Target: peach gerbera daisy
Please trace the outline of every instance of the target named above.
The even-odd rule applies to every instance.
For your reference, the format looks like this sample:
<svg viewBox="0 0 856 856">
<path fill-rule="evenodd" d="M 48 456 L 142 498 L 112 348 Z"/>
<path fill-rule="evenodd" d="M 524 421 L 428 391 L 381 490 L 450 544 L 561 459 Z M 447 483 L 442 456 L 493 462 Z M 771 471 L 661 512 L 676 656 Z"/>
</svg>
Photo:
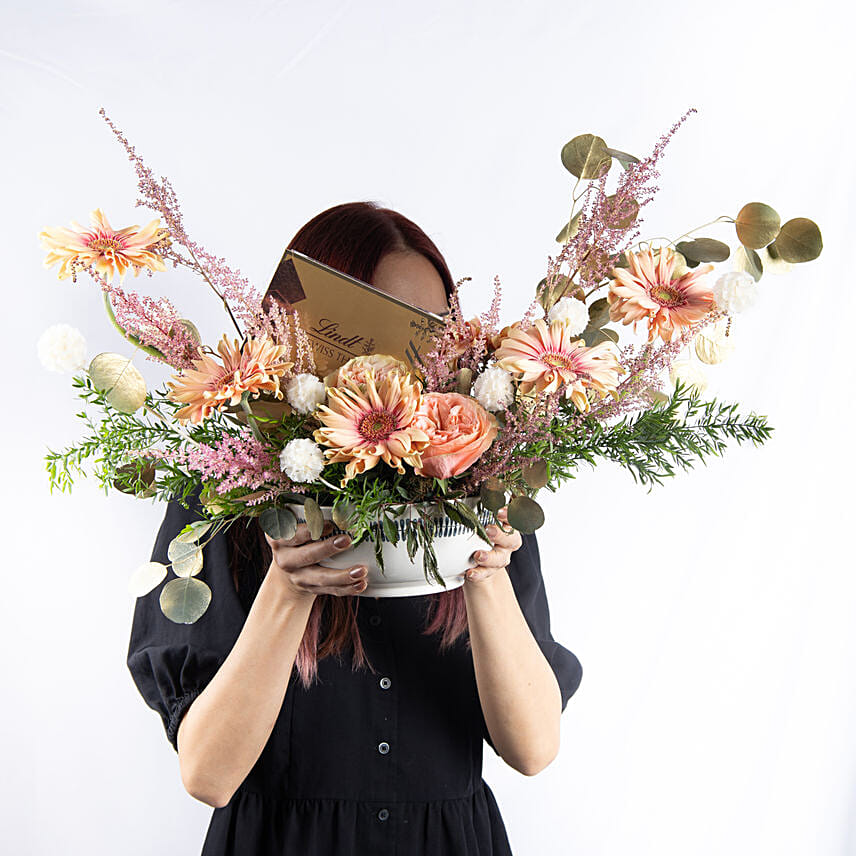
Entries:
<svg viewBox="0 0 856 856">
<path fill-rule="evenodd" d="M 631 252 L 626 255 L 631 269 L 615 268 L 607 296 L 611 320 L 633 325 L 634 333 L 637 321 L 644 320 L 648 323 L 648 343 L 658 335 L 665 342 L 670 342 L 675 333 L 699 320 L 714 308 L 713 290 L 699 280 L 713 269 L 713 265 L 707 264 L 686 272 L 681 277 L 673 277 L 678 260 L 675 250 L 667 247 L 657 250 L 657 259 L 652 249 L 637 253 Z"/>
<path fill-rule="evenodd" d="M 580 411 L 588 411 L 590 407 L 586 392 L 590 387 L 604 395 L 616 388 L 619 374 L 627 371 L 620 364 L 616 355 L 611 349 L 612 342 L 604 342 L 592 347 L 586 347 L 583 339 L 569 335 L 567 325 L 561 320 L 554 321 L 549 325 L 539 317 L 529 329 L 512 327 L 495 352 L 498 365 L 518 378 L 520 391 L 525 394 L 535 391 L 539 393 L 552 393 L 564 387 L 567 394 Z"/>
<path fill-rule="evenodd" d="M 143 268 L 155 271 L 166 271 L 165 264 L 155 248 L 167 239 L 168 231 L 160 228 L 160 219 L 156 218 L 142 229 L 136 225 L 115 231 L 99 207 L 90 213 L 92 228 L 88 229 L 71 220 L 72 229 L 61 227 L 50 227 L 38 234 L 43 248 L 49 251 L 43 263 L 45 267 L 51 267 L 57 262 L 61 262 L 57 278 L 62 279 L 74 276 L 76 271 L 91 265 L 109 281 L 118 270 L 121 282 L 128 269 L 133 268 L 135 278 Z"/>
<path fill-rule="evenodd" d="M 318 405 L 316 416 L 325 426 L 314 430 L 314 440 L 332 448 L 325 451 L 328 462 L 347 461 L 342 485 L 358 474 L 374 467 L 380 459 L 404 474 L 403 462 L 415 467 L 421 464 L 421 451 L 429 445 L 429 437 L 425 432 L 412 424 L 421 398 L 421 387 L 412 375 L 389 372 L 378 380 L 370 368 L 364 375 L 365 383 L 359 384 L 346 377 L 342 386 L 328 389 L 328 405 Z"/>
<path fill-rule="evenodd" d="M 200 359 L 193 359 L 193 368 L 172 377 L 179 383 L 166 383 L 171 388 L 167 398 L 187 405 L 174 413 L 176 420 L 198 423 L 209 417 L 214 409 L 222 409 L 226 404 L 237 405 L 246 390 L 256 397 L 263 391 L 270 392 L 279 400 L 283 397 L 279 382 L 282 375 L 295 364 L 284 359 L 289 346 L 275 344 L 269 339 L 248 338 L 242 349 L 237 338 L 231 345 L 224 334 L 218 346 L 222 364 L 213 357 L 199 348 Z"/>
</svg>

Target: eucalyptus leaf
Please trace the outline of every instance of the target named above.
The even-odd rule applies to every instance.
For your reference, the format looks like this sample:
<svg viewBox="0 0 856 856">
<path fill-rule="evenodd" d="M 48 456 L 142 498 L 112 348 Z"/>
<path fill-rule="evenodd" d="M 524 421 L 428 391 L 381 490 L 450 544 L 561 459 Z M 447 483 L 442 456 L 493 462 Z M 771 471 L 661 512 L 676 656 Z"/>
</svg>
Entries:
<svg viewBox="0 0 856 856">
<path fill-rule="evenodd" d="M 146 562 L 139 566 L 133 573 L 130 578 L 128 585 L 128 589 L 130 594 L 135 597 L 140 597 L 146 595 L 156 587 L 167 575 L 167 568 L 163 563 L 155 562 Z"/>
<path fill-rule="evenodd" d="M 606 341 L 610 341 L 618 344 L 619 338 L 618 332 L 606 327 L 597 328 L 590 325 L 579 335 L 583 338 L 586 347 L 592 347 Z"/>
<path fill-rule="evenodd" d="M 750 202 L 743 206 L 737 216 L 735 224 L 738 239 L 745 248 L 752 249 L 759 249 L 765 246 L 775 239 L 779 231 L 781 222 L 779 214 L 769 205 L 759 202 Z"/>
<path fill-rule="evenodd" d="M 749 273 L 757 283 L 763 274 L 763 265 L 760 256 L 754 249 L 748 248 L 741 244 L 735 249 L 734 258 L 736 269 L 742 271 Z"/>
<path fill-rule="evenodd" d="M 271 507 L 263 511 L 259 516 L 259 524 L 263 531 L 275 540 L 289 540 L 295 536 L 297 529 L 297 518 L 289 508 Z"/>
<path fill-rule="evenodd" d="M 356 507 L 351 503 L 347 502 L 343 502 L 334 506 L 332 510 L 332 519 L 335 525 L 340 529 L 344 531 L 348 531 L 351 524 L 350 522 Z"/>
<path fill-rule="evenodd" d="M 506 498 L 504 490 L 499 485 L 498 480 L 493 480 L 496 486 L 492 486 L 490 478 L 480 486 L 480 501 L 485 508 L 495 513 L 505 506 L 506 502 Z"/>
<path fill-rule="evenodd" d="M 456 390 L 459 394 L 468 395 L 472 387 L 473 373 L 471 369 L 467 367 L 463 367 L 456 373 Z"/>
<path fill-rule="evenodd" d="M 117 411 L 128 414 L 134 413 L 145 403 L 147 391 L 145 381 L 142 375 L 131 362 L 131 360 L 118 354 L 106 352 L 95 355 L 88 368 L 88 373 L 94 387 L 105 394 L 106 401 Z"/>
<path fill-rule="evenodd" d="M 772 245 L 778 257 L 789 263 L 802 263 L 816 259 L 821 253 L 823 246 L 821 233 L 817 225 L 811 220 L 807 218 L 795 218 L 786 222 L 781 228 Z"/>
<path fill-rule="evenodd" d="M 202 341 L 200 333 L 198 329 L 194 323 L 188 319 L 181 318 L 178 322 L 184 329 L 188 335 L 196 345 L 200 345 Z"/>
<path fill-rule="evenodd" d="M 557 235 L 555 240 L 561 244 L 565 244 L 577 234 L 579 230 L 580 223 L 582 212 L 582 208 L 564 225 Z"/>
<path fill-rule="evenodd" d="M 509 504 L 507 514 L 508 523 L 515 529 L 522 533 L 531 534 L 544 524 L 544 513 L 540 505 L 534 500 L 526 496 L 521 495 L 513 498 Z"/>
<path fill-rule="evenodd" d="M 539 489 L 546 486 L 548 482 L 548 473 L 547 462 L 542 459 L 538 459 L 533 463 L 524 465 L 521 470 L 523 479 L 530 488 Z"/>
<path fill-rule="evenodd" d="M 589 307 L 589 326 L 596 328 L 600 328 L 610 321 L 609 310 L 609 300 L 605 297 L 595 300 Z"/>
<path fill-rule="evenodd" d="M 630 169 L 632 165 L 641 162 L 638 158 L 632 155 L 613 148 L 606 148 L 606 152 L 612 157 L 619 162 L 626 171 Z"/>
<path fill-rule="evenodd" d="M 313 541 L 317 541 L 321 538 L 325 522 L 322 510 L 314 498 L 306 496 L 304 503 L 304 511 L 306 523 Z"/>
<path fill-rule="evenodd" d="M 604 139 L 592 134 L 583 134 L 575 137 L 565 144 L 561 151 L 561 160 L 566 169 L 578 178 L 589 180 L 600 178 L 608 172 L 611 166 L 612 158 L 608 152 Z"/>
<path fill-rule="evenodd" d="M 616 195 L 611 195 L 605 198 L 607 205 L 605 219 L 606 224 L 609 228 L 616 229 L 628 229 L 635 221 L 639 212 L 639 203 L 634 199 L 624 200 L 620 207 Z"/>
<path fill-rule="evenodd" d="M 211 601 L 212 595 L 211 590 L 207 584 L 201 580 L 190 577 L 170 580 L 163 588 L 159 598 L 160 607 L 163 613 L 169 620 L 181 624 L 191 624 L 198 620 L 206 611 Z"/>
<path fill-rule="evenodd" d="M 186 542 L 175 536 L 170 542 L 167 551 L 174 573 L 180 577 L 190 577 L 200 572 L 203 565 L 203 550 L 198 544 Z"/>
<path fill-rule="evenodd" d="M 205 535 L 213 525 L 213 521 L 199 520 L 187 524 L 177 535 L 175 540 L 189 544 L 196 541 Z"/>
<path fill-rule="evenodd" d="M 688 265 L 691 261 L 696 263 L 705 262 L 720 262 L 726 260 L 730 254 L 730 247 L 723 242 L 714 239 L 701 237 L 688 242 L 679 242 L 675 248 L 686 258 Z"/>
</svg>

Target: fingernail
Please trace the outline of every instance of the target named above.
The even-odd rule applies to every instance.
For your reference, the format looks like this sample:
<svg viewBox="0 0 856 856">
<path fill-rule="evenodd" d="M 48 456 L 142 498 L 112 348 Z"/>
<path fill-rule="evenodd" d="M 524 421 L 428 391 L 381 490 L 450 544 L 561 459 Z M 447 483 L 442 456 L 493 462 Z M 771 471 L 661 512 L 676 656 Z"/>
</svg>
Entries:
<svg viewBox="0 0 856 856">
<path fill-rule="evenodd" d="M 349 575 L 354 578 L 358 579 L 363 576 L 366 572 L 366 568 L 362 567 L 358 567 L 352 570 L 351 570 Z"/>
<path fill-rule="evenodd" d="M 333 539 L 333 543 L 335 547 L 341 548 L 346 547 L 350 542 L 350 537 L 346 534 L 342 534 Z"/>
</svg>

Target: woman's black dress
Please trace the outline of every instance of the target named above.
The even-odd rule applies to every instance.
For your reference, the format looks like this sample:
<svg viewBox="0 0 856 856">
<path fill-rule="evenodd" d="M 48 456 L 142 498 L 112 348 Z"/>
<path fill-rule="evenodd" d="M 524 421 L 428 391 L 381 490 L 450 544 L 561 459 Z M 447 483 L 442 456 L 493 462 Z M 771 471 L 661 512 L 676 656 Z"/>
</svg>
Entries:
<svg viewBox="0 0 856 856">
<path fill-rule="evenodd" d="M 227 806 L 214 809 L 201 856 L 384 856 L 420 856 L 424 854 L 498 856 L 512 853 L 493 793 L 482 778 L 483 740 L 491 745 L 478 698 L 472 655 L 462 637 L 446 653 L 439 653 L 437 635 L 422 635 L 429 597 L 359 598 L 359 628 L 368 659 L 377 671 L 352 670 L 350 658 L 327 657 L 319 662 L 319 683 L 306 691 L 293 670 L 278 719 L 262 754 Z M 133 680 L 147 704 L 159 713 L 174 750 L 179 719 L 217 671 L 239 635 L 247 615 L 232 580 L 224 533 L 218 533 L 205 547 L 201 576 L 213 590 L 212 604 L 195 624 L 175 624 L 163 615 L 158 602 L 162 584 L 136 602 L 127 661 Z M 547 600 L 535 536 L 526 534 L 509 567 L 513 588 L 528 623 L 560 684 L 563 710 L 580 683 L 582 671 L 578 658 L 551 637 Z M 190 511 L 174 500 L 168 504 L 151 559 L 167 564 L 167 546 L 187 522 L 200 518 L 197 492 L 189 497 Z"/>
</svg>

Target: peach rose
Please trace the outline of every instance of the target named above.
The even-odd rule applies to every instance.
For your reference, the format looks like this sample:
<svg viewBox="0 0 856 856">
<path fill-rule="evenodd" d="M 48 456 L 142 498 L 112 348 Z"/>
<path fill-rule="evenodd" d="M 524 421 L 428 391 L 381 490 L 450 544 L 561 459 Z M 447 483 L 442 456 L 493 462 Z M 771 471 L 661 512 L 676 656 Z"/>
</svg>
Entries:
<svg viewBox="0 0 856 856">
<path fill-rule="evenodd" d="M 429 446 L 421 452 L 422 465 L 413 469 L 418 475 L 442 478 L 459 475 L 474 463 L 490 446 L 499 430 L 496 418 L 471 397 L 457 393 L 442 393 L 431 392 L 424 393 L 411 425 L 419 428 L 429 436 Z"/>
<path fill-rule="evenodd" d="M 335 370 L 330 373 L 323 379 L 326 386 L 337 388 L 344 385 L 344 378 L 346 377 L 359 384 L 365 384 L 367 370 L 373 370 L 376 382 L 380 382 L 389 372 L 396 372 L 405 377 L 409 372 L 408 366 L 398 359 L 390 355 L 382 354 L 371 354 L 352 358 Z"/>
</svg>

